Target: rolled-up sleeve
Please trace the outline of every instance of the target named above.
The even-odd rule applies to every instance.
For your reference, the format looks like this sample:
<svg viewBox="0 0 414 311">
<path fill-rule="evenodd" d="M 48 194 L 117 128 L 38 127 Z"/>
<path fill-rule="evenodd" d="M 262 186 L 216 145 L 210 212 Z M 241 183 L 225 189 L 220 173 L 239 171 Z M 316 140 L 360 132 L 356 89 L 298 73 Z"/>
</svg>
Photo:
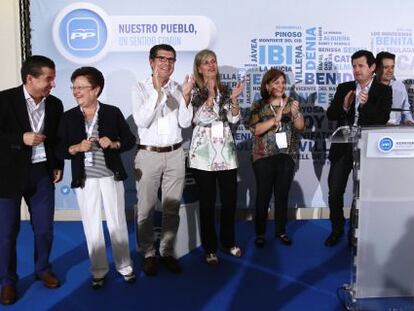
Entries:
<svg viewBox="0 0 414 311">
<path fill-rule="evenodd" d="M 183 97 L 181 93 L 180 94 L 180 101 L 178 113 L 178 118 L 179 126 L 182 128 L 186 128 L 190 126 L 193 118 L 193 107 L 191 103 L 187 106 Z"/>
<path fill-rule="evenodd" d="M 139 82 L 136 89 L 134 93 L 133 108 L 132 106 L 133 116 L 134 120 L 138 128 L 148 128 L 151 124 L 160 106 L 156 106 L 159 99 L 158 92 L 154 89 L 147 88 L 143 82 Z M 159 102 L 165 101 L 165 93 L 162 93 L 162 97 Z"/>
</svg>

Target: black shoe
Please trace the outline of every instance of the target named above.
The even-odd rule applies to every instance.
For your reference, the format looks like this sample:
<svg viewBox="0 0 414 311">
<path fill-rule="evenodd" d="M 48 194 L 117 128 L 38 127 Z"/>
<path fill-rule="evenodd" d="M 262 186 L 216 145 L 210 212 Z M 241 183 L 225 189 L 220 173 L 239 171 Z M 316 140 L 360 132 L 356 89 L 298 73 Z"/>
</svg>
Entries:
<svg viewBox="0 0 414 311">
<path fill-rule="evenodd" d="M 289 246 L 293 244 L 293 241 L 284 233 L 285 234 L 280 234 L 275 237 L 281 241 L 283 245 Z"/>
<path fill-rule="evenodd" d="M 134 272 L 130 272 L 129 274 L 123 275 L 122 276 L 125 282 L 131 284 L 135 282 L 136 280 L 136 276 Z"/>
<path fill-rule="evenodd" d="M 331 233 L 325 241 L 325 246 L 331 247 L 337 245 L 342 237 L 343 236 L 343 232 L 331 232 Z"/>
<path fill-rule="evenodd" d="M 149 257 L 146 257 L 143 262 L 142 269 L 144 273 L 148 276 L 156 276 L 158 272 L 157 261 L 155 257 L 153 256 Z"/>
<path fill-rule="evenodd" d="M 97 289 L 99 289 L 103 287 L 104 283 L 104 277 L 102 278 L 92 278 L 92 280 L 91 284 L 92 288 L 96 290 Z"/>
<path fill-rule="evenodd" d="M 171 272 L 178 274 L 182 272 L 182 269 L 177 259 L 172 256 L 161 256 L 160 259 L 160 263 L 162 264 Z"/>
<path fill-rule="evenodd" d="M 266 242 L 265 238 L 262 236 L 257 236 L 255 239 L 255 246 L 259 248 L 263 248 Z"/>
</svg>

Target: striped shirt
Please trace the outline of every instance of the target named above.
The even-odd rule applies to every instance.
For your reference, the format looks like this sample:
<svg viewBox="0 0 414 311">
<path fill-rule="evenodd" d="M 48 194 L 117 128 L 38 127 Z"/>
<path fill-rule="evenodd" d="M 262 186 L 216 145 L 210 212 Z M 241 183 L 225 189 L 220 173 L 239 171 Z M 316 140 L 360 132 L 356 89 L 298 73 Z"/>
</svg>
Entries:
<svg viewBox="0 0 414 311">
<path fill-rule="evenodd" d="M 97 141 L 92 148 L 93 160 L 94 166 L 85 166 L 85 173 L 87 178 L 97 178 L 113 176 L 113 172 L 107 168 L 104 156 L 103 149 L 99 145 Z M 98 122 L 95 122 L 92 132 L 92 137 L 96 137 L 98 139 L 99 135 L 98 126 Z M 85 126 L 90 128 L 92 121 L 85 120 Z"/>
</svg>

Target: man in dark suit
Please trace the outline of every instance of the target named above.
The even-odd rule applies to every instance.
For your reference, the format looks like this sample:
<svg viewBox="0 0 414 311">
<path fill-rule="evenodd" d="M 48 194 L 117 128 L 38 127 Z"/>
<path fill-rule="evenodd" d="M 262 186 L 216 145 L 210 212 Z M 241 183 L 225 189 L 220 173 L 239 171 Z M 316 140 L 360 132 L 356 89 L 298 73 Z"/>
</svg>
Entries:
<svg viewBox="0 0 414 311">
<path fill-rule="evenodd" d="M 52 271 L 49 259 L 52 244 L 53 234 L 54 199 L 54 184 L 62 180 L 63 162 L 55 157 L 56 136 L 59 120 L 63 112 L 63 106 L 61 100 L 49 94 L 55 85 L 55 63 L 45 56 L 31 56 L 22 64 L 21 73 L 23 85 L 0 92 L 0 170 L 1 174 L 0 185 L 0 279 L 1 291 L 0 302 L 5 305 L 14 303 L 17 299 L 16 285 L 18 277 L 16 271 L 16 240 L 20 225 L 20 211 L 21 199 L 24 198 L 30 214 L 32 228 L 34 233 L 35 249 L 34 254 L 36 278 L 40 279 L 47 288 L 56 288 L 61 284 Z"/>
<path fill-rule="evenodd" d="M 334 97 L 327 111 L 327 118 L 332 121 L 337 121 L 338 126 L 351 125 L 363 126 L 384 125 L 388 122 L 392 101 L 392 91 L 390 87 L 382 84 L 373 79 L 373 74 L 375 70 L 375 58 L 370 51 L 361 50 L 354 53 L 351 58 L 352 61 L 353 73 L 355 80 L 339 84 Z M 332 227 L 332 231 L 325 242 L 325 246 L 333 246 L 338 243 L 343 234 L 345 221 L 343 210 L 343 199 L 349 175 L 353 167 L 353 157 L 352 144 L 333 143 L 330 148 L 329 157 L 331 164 L 328 178 L 330 218 Z"/>
</svg>

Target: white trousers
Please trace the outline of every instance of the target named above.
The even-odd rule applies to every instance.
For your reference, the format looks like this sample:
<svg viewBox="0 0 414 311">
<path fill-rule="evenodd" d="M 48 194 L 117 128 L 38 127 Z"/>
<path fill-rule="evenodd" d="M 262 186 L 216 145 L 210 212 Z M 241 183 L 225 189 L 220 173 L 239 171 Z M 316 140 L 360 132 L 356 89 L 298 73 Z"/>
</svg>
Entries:
<svg viewBox="0 0 414 311">
<path fill-rule="evenodd" d="M 129 252 L 128 233 L 125 214 L 124 186 L 122 181 L 116 181 L 112 177 L 92 178 L 87 178 L 85 182 L 85 188 L 75 188 L 78 204 L 80 209 L 84 231 L 86 238 L 89 256 L 91 261 L 91 265 L 90 270 L 94 278 L 102 278 L 108 273 L 109 269 L 106 253 L 106 249 L 103 231 L 101 210 L 103 206 L 110 236 L 115 266 L 118 272 L 123 275 L 127 275 L 133 271 L 132 263 Z"/>
</svg>

